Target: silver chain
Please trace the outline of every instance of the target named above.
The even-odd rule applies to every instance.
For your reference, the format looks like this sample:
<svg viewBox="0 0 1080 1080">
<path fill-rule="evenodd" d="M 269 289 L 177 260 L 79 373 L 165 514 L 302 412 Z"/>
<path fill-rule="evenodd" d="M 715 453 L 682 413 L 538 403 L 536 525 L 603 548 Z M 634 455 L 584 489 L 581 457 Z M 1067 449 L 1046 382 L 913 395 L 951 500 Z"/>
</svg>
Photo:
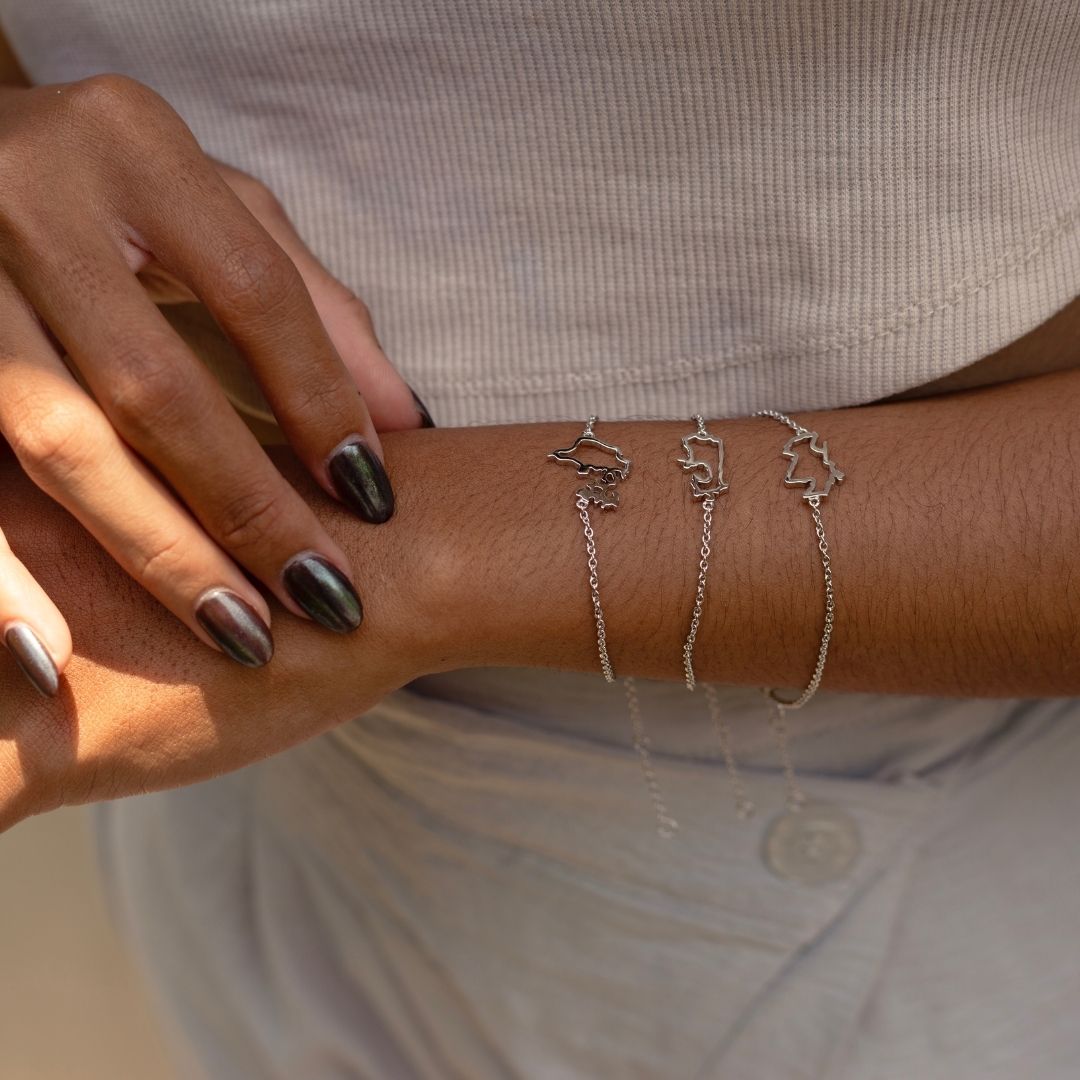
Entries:
<svg viewBox="0 0 1080 1080">
<path fill-rule="evenodd" d="M 778 698 L 775 690 L 770 691 L 769 695 L 775 703 L 782 705 L 786 709 L 798 709 L 807 703 L 818 690 L 824 671 L 834 623 L 835 602 L 833 580 L 830 557 L 823 523 L 820 511 L 820 499 L 816 495 L 807 500 L 811 507 L 823 570 L 826 604 L 826 612 L 816 665 L 812 676 L 805 690 L 793 701 L 788 702 Z"/>
<path fill-rule="evenodd" d="M 785 775 L 788 808 L 795 811 L 807 801 L 796 780 L 791 758 L 786 719 L 787 711 L 803 707 L 817 692 L 823 675 L 833 628 L 835 606 L 832 573 L 824 527 L 820 512 L 820 499 L 815 496 L 807 500 L 811 507 L 823 567 L 826 599 L 826 615 L 816 664 L 812 677 L 803 692 L 794 700 L 787 702 L 780 698 L 774 688 L 768 691 L 773 711 L 771 721 Z"/>
<path fill-rule="evenodd" d="M 732 751 L 729 727 L 723 719 L 723 714 L 715 688 L 709 683 L 702 684 L 709 712 L 721 750 L 726 768 L 733 791 L 737 815 L 740 820 L 745 820 L 753 816 L 755 812 L 754 804 L 747 795 Z"/>
<path fill-rule="evenodd" d="M 829 460 L 827 453 L 819 450 L 816 444 L 816 434 L 803 427 L 787 415 L 773 409 L 762 409 L 751 415 L 771 417 L 784 424 L 794 432 L 797 440 L 810 438 L 812 448 L 823 458 L 831 473 L 829 482 L 821 493 L 813 493 L 803 496 L 811 510 L 823 570 L 825 597 L 825 616 L 815 668 L 807 687 L 794 699 L 786 702 L 774 688 L 764 690 L 771 702 L 771 725 L 780 756 L 787 789 L 787 805 L 790 810 L 799 810 L 806 800 L 796 780 L 790 751 L 786 712 L 801 708 L 808 703 L 818 690 L 823 676 L 834 625 L 835 607 L 835 593 L 829 549 L 820 507 L 831 483 L 843 479 L 843 475 Z M 788 483 L 811 483 L 806 480 L 787 480 Z"/>
<path fill-rule="evenodd" d="M 696 596 L 688 636 L 683 648 L 684 671 L 687 689 L 693 692 L 696 682 L 693 666 L 693 653 L 704 605 L 706 590 L 706 582 L 711 552 L 712 524 L 715 499 L 710 497 L 703 500 L 703 525 Z"/>
<path fill-rule="evenodd" d="M 615 674 L 608 654 L 606 638 L 606 626 L 600 598 L 598 572 L 598 564 L 595 537 L 588 510 L 588 501 L 584 496 L 578 495 L 576 503 L 583 526 L 587 556 L 590 589 L 597 634 L 597 646 L 600 663 L 606 681 L 610 683 L 615 682 Z"/>
<path fill-rule="evenodd" d="M 688 635 L 683 647 L 683 662 L 687 691 L 695 691 L 696 681 L 693 665 L 693 655 L 705 601 L 712 538 L 713 518 L 717 496 L 728 489 L 723 477 L 724 452 L 722 440 L 709 434 L 703 416 L 695 413 L 696 432 L 682 439 L 683 457 L 675 459 L 691 476 L 690 491 L 693 498 L 702 502 L 702 532 L 696 591 Z M 716 689 L 707 683 L 703 685 L 709 716 L 713 725 L 733 791 L 737 815 L 743 820 L 753 815 L 755 806 L 747 796 L 734 756 L 729 729 L 725 722 Z M 697 447 L 715 446 L 717 459 L 715 472 L 706 458 L 698 458 L 693 449 Z"/>
<path fill-rule="evenodd" d="M 651 752 L 651 741 L 646 731 L 642 715 L 634 677 L 625 677 L 623 680 L 632 728 L 634 747 L 638 755 L 646 786 L 653 805 L 659 836 L 664 839 L 670 839 L 678 828 L 678 822 L 668 811 L 653 763 Z"/>
<path fill-rule="evenodd" d="M 582 523 L 587 557 L 588 580 L 596 628 L 597 649 L 601 668 L 606 681 L 613 684 L 616 678 L 607 647 L 607 632 L 600 595 L 597 548 L 589 511 L 590 501 L 595 501 L 605 509 L 614 509 L 619 502 L 614 486 L 629 475 L 631 463 L 616 446 L 600 441 L 595 434 L 596 416 L 589 416 L 581 436 L 569 447 L 552 452 L 548 458 L 574 466 L 581 477 L 595 478 L 594 483 L 579 490 L 575 502 Z M 669 812 L 665 803 L 651 753 L 651 742 L 645 728 L 635 681 L 631 676 L 623 680 L 632 731 L 633 745 L 639 759 L 656 818 L 658 834 L 666 840 L 678 829 L 678 823 Z M 616 465 L 610 468 L 591 466 L 575 455 L 582 442 L 614 456 Z"/>
<path fill-rule="evenodd" d="M 670 839 L 678 828 L 678 823 L 667 809 L 651 755 L 651 741 L 645 729 L 635 682 L 631 676 L 623 679 L 631 723 L 634 748 L 639 758 L 646 785 L 656 816 L 658 834 L 664 839 Z M 607 649 L 606 626 L 599 593 L 598 563 L 595 538 L 588 511 L 588 500 L 583 496 L 578 496 L 576 503 L 583 525 L 588 559 L 589 582 L 597 633 L 597 649 L 604 677 L 610 684 L 616 680 Z"/>
<path fill-rule="evenodd" d="M 777 420 L 789 427 L 798 434 L 806 430 L 800 425 L 787 415 L 775 410 L 769 409 L 763 409 L 755 412 L 750 415 L 755 416 L 766 416 Z"/>
</svg>

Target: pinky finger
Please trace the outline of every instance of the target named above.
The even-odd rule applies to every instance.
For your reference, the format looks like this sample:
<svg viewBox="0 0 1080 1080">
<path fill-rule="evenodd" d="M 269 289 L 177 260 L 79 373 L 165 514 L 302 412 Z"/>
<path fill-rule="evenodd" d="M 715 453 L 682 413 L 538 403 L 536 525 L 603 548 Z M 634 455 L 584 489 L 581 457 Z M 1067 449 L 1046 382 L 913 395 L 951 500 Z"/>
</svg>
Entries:
<svg viewBox="0 0 1080 1080">
<path fill-rule="evenodd" d="M 70 631 L 63 616 L 26 567 L 16 558 L 0 530 L 0 639 L 30 683 L 44 696 L 55 696 L 59 688 L 59 677 L 71 656 L 72 646 Z"/>
</svg>

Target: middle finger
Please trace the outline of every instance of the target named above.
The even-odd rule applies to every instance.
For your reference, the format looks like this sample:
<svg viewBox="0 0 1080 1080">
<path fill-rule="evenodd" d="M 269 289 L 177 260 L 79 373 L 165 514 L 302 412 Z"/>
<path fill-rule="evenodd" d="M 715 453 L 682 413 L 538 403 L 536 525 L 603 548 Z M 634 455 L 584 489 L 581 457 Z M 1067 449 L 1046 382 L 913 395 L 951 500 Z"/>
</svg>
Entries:
<svg viewBox="0 0 1080 1080">
<path fill-rule="evenodd" d="M 193 290 L 245 357 L 287 439 L 318 483 L 372 524 L 386 522 L 394 512 L 394 494 L 381 460 L 381 447 L 367 405 L 333 344 L 297 267 L 215 170 L 195 167 L 181 176 L 154 174 L 157 185 L 175 189 L 175 199 L 192 198 L 185 185 L 197 184 L 200 214 L 179 224 L 175 217 L 161 214 L 157 205 L 136 205 L 135 225 L 157 259 Z M 144 202 L 159 188 L 142 187 Z"/>
<path fill-rule="evenodd" d="M 66 248 L 77 252 L 73 266 L 39 263 L 29 272 L 23 262 L 12 277 L 65 349 L 108 417 L 126 441 L 163 475 L 213 539 L 270 588 L 287 607 L 339 633 L 354 629 L 360 624 L 362 606 L 350 578 L 349 560 L 301 498 L 274 467 L 246 425 L 240 420 L 210 372 L 189 350 L 142 289 L 118 253 L 103 240 L 68 238 Z M 44 245 L 47 252 L 60 250 L 56 245 Z"/>
</svg>

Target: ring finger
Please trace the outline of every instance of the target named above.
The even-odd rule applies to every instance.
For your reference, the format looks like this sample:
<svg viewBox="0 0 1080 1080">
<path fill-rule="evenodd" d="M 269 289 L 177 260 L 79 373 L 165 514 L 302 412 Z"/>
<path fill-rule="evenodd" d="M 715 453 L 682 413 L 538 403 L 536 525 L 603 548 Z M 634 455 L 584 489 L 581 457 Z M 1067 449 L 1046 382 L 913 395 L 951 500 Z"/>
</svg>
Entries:
<svg viewBox="0 0 1080 1080">
<path fill-rule="evenodd" d="M 118 436 L 112 426 L 48 346 L 28 311 L 5 305 L 5 334 L 18 324 L 18 341 L 0 340 L 0 427 L 31 479 L 76 517 L 125 570 L 205 641 L 246 666 L 260 666 L 270 659 L 273 649 L 266 602 L 240 570 L 213 542 Z M 32 620 L 60 669 L 70 653 L 70 641 L 42 607 L 31 577 L 9 564 L 0 577 L 10 583 L 0 597 L 0 621 Z"/>
</svg>

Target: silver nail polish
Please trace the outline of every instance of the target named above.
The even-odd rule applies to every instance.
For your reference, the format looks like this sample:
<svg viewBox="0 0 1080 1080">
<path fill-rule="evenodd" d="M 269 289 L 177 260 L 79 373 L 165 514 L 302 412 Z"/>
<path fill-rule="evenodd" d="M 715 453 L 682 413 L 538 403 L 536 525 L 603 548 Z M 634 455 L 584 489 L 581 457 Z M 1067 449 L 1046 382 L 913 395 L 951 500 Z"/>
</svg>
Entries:
<svg viewBox="0 0 1080 1080">
<path fill-rule="evenodd" d="M 59 674 L 53 658 L 35 632 L 26 623 L 18 622 L 10 625 L 4 634 L 4 644 L 11 653 L 20 669 L 29 681 L 43 696 L 52 697 L 57 694 L 59 687 Z"/>
</svg>

